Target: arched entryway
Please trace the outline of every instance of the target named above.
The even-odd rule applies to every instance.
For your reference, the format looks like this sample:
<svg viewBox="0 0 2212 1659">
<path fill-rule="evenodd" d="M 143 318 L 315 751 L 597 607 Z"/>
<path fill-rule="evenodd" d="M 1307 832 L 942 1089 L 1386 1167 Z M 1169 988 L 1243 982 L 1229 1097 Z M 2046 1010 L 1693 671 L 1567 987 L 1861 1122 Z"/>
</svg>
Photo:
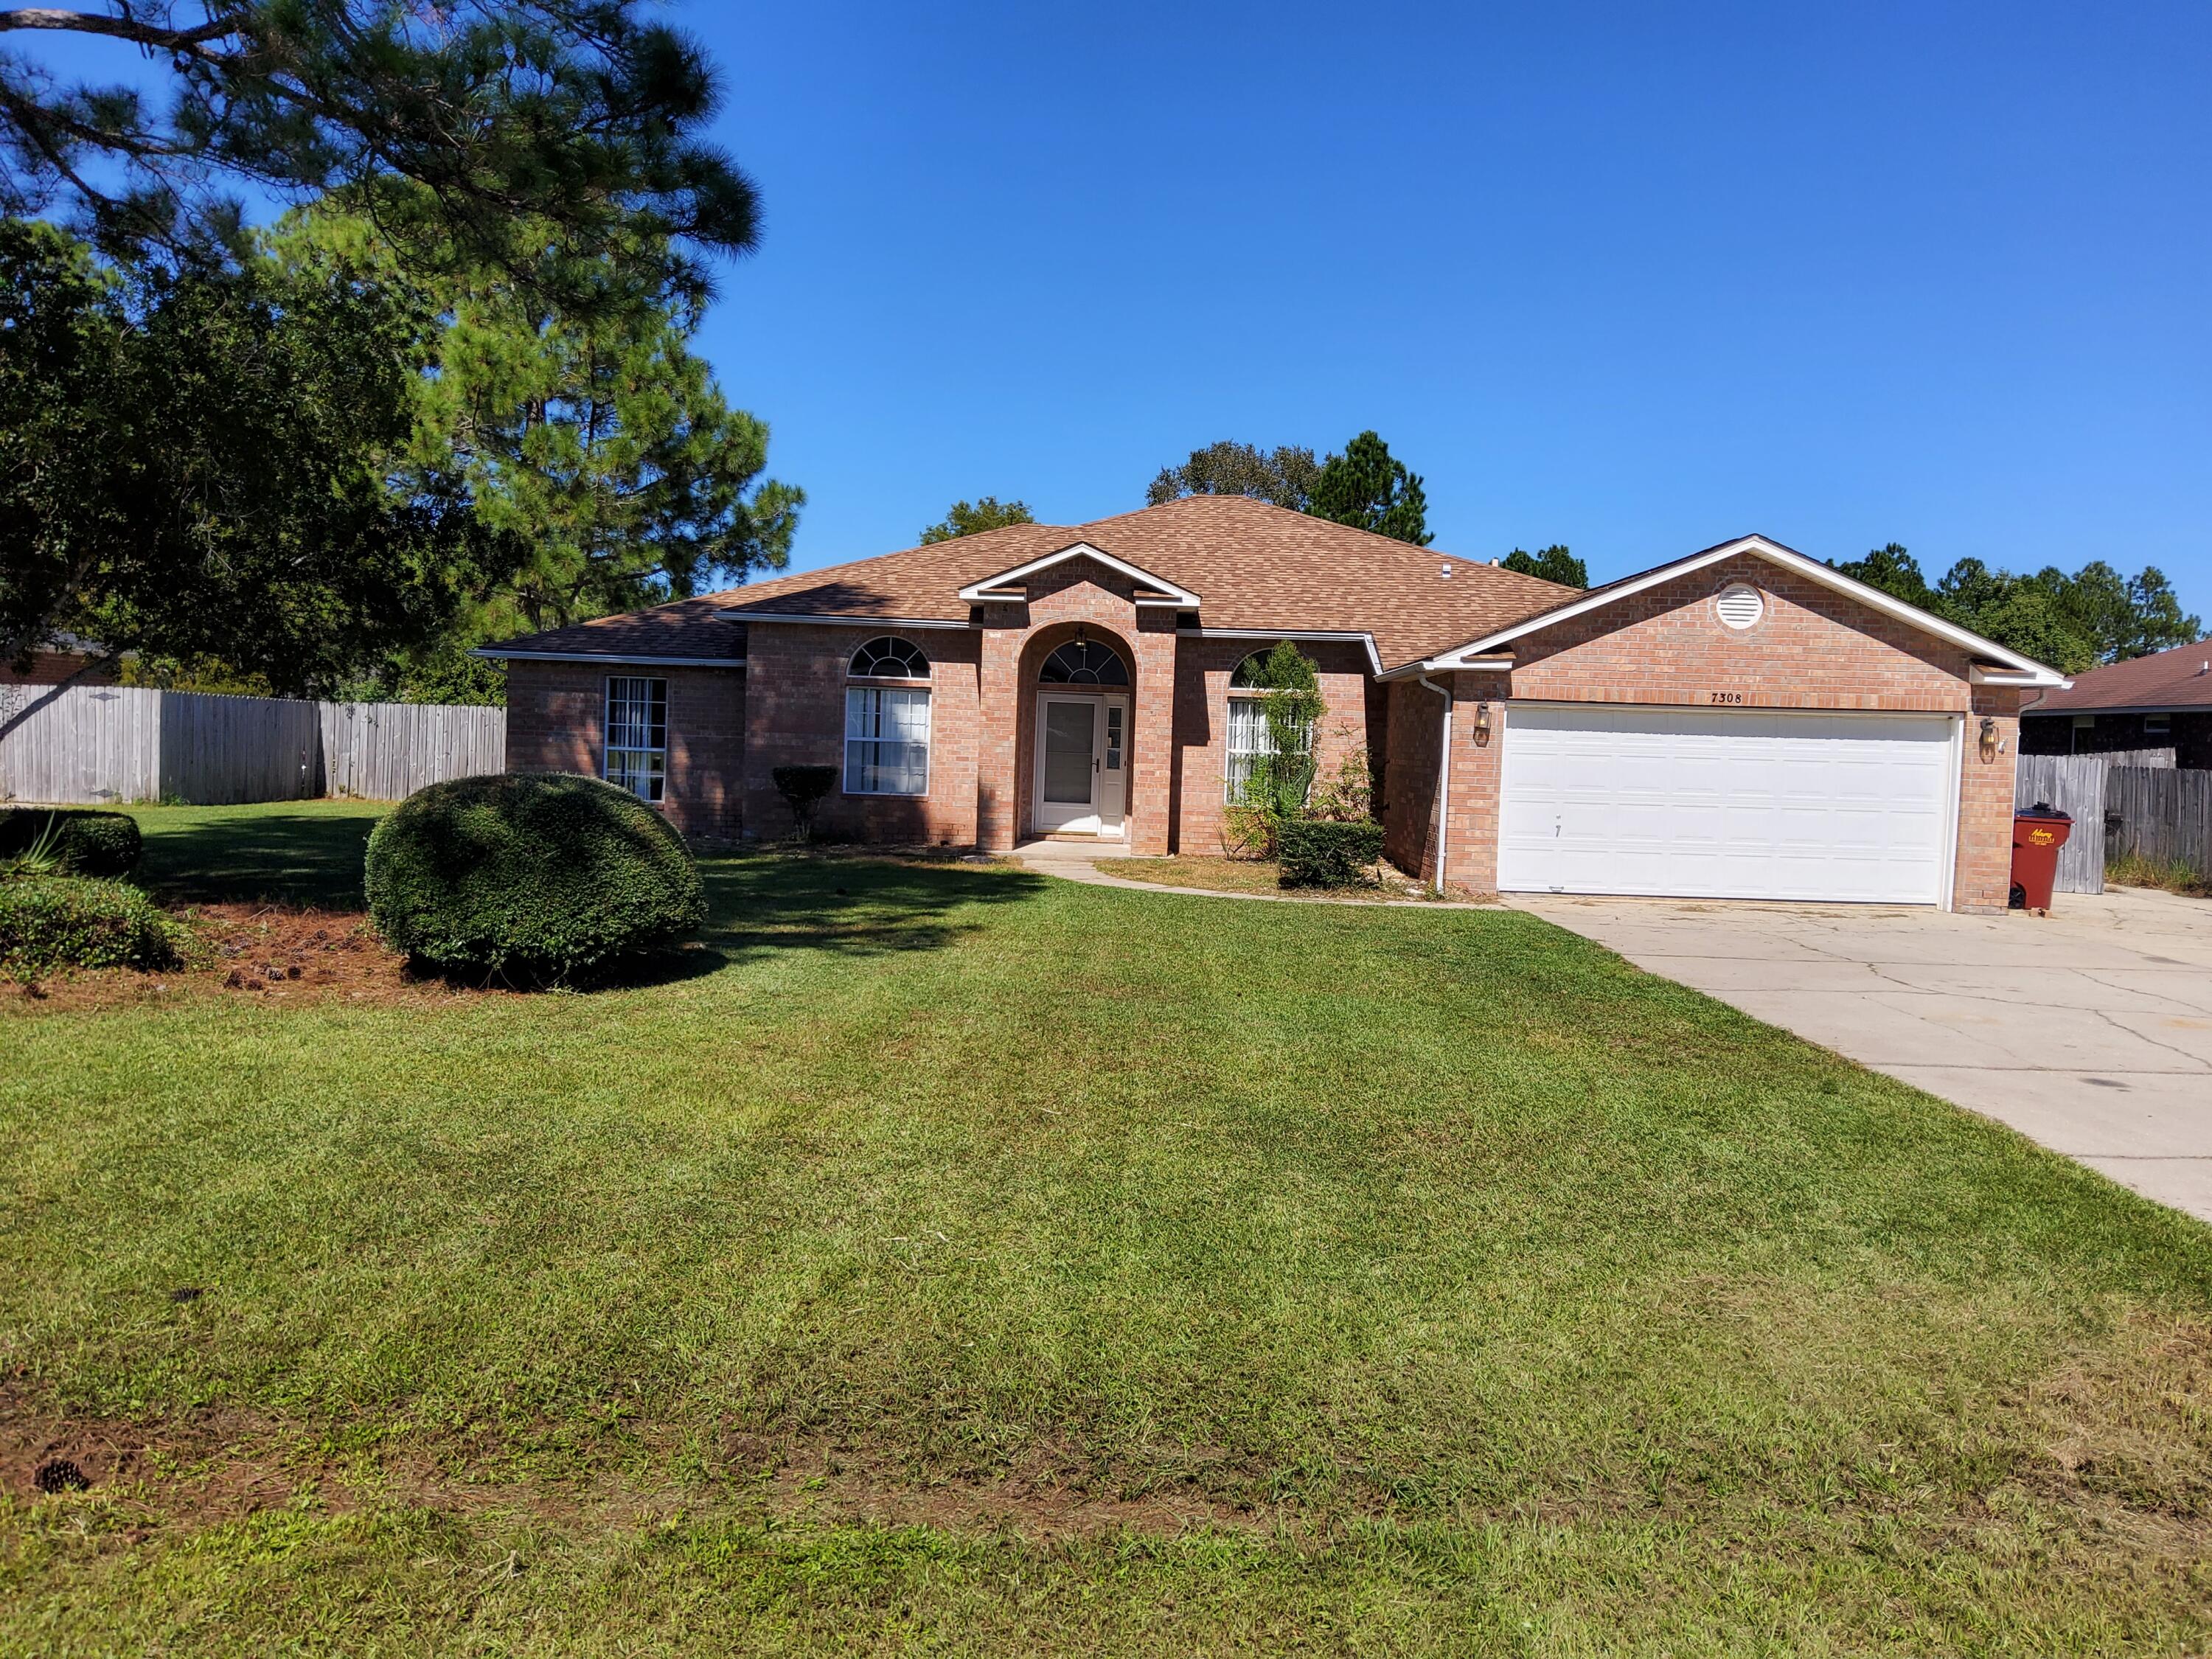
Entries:
<svg viewBox="0 0 2212 1659">
<path fill-rule="evenodd" d="M 1096 625 L 1078 623 L 1042 629 L 1023 651 L 1021 679 L 1027 740 L 1024 745 L 1025 823 L 1033 836 L 1081 836 L 1116 842 L 1127 839 L 1134 685 L 1133 653 L 1125 641 Z"/>
</svg>

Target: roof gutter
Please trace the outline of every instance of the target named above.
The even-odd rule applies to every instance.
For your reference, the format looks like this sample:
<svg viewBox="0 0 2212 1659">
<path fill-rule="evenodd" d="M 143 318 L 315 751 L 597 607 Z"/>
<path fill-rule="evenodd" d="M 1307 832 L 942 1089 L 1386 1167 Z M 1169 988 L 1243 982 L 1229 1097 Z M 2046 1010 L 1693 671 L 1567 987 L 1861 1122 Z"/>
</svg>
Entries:
<svg viewBox="0 0 2212 1659">
<path fill-rule="evenodd" d="M 1445 891 L 1449 818 L 1449 799 L 1452 729 L 1455 699 L 1452 690 L 1424 675 L 1419 678 L 1419 684 L 1443 698 L 1442 734 L 1437 783 L 1437 849 L 1434 890 L 1440 898 Z"/>
<path fill-rule="evenodd" d="M 473 648 L 465 654 L 484 659 L 696 667 L 744 670 L 746 659 L 669 656 L 634 651 L 568 652 L 506 649 L 496 646 Z"/>
</svg>

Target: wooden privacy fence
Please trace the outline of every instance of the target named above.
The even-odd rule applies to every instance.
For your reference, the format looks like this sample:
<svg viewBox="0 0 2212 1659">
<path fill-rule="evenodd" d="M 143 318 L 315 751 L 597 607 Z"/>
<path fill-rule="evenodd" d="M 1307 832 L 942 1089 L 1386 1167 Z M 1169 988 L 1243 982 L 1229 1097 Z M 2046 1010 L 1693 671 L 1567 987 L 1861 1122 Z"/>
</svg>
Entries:
<svg viewBox="0 0 2212 1659">
<path fill-rule="evenodd" d="M 467 706 L 330 703 L 78 684 L 62 688 L 0 685 L 0 800 L 91 805 L 174 800 L 208 805 L 303 799 L 334 793 L 394 799 L 442 778 L 504 770 L 505 710 Z"/>
<path fill-rule="evenodd" d="M 495 707 L 373 703 L 317 703 L 324 773 L 320 793 L 397 800 L 430 783 L 450 778 L 504 771 L 506 710 Z"/>
<path fill-rule="evenodd" d="M 2074 820 L 2074 827 L 2059 856 L 2054 886 L 2058 892 L 2102 893 L 2107 852 L 2105 824 L 2108 776 L 2117 769 L 2142 769 L 2174 768 L 2175 750 L 2161 749 L 2075 756 L 2020 756 L 2016 765 L 2015 810 L 2045 803 L 2067 812 Z"/>
<path fill-rule="evenodd" d="M 2109 856 L 2136 855 L 2159 866 L 2185 865 L 2201 877 L 2212 877 L 2212 771 L 2199 769 L 2176 770 L 2124 766 L 2112 768 L 2106 782 L 2106 847 Z"/>
</svg>

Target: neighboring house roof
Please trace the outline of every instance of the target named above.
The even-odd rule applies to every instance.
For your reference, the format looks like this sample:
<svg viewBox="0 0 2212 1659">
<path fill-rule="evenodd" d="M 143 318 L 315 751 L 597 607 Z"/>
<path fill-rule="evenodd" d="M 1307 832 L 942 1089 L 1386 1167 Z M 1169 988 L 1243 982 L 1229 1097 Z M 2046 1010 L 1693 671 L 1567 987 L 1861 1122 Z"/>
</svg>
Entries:
<svg viewBox="0 0 2212 1659">
<path fill-rule="evenodd" d="M 2212 709 L 2212 636 L 2197 642 L 2088 671 L 2077 678 L 2070 690 L 2054 691 L 2022 711 L 2033 714 L 2103 712 L 2182 712 Z"/>
<path fill-rule="evenodd" d="M 726 621 L 727 595 L 713 595 L 678 601 L 638 611 L 609 616 L 484 647 L 472 654 L 489 657 L 547 660 L 605 658 L 720 665 L 742 665 L 745 636 Z"/>
<path fill-rule="evenodd" d="M 1594 611 L 1707 566 L 1746 555 L 1759 557 L 1944 640 L 1969 653 L 1976 679 L 1987 684 L 2060 687 L 2070 684 L 2058 672 L 1854 579 L 1771 538 L 1755 534 L 1727 541 L 1685 557 L 1584 592 L 1569 594 L 1563 600 L 1434 656 L 1406 665 L 1389 677 L 1474 666 L 1518 639 L 1570 619 Z"/>
<path fill-rule="evenodd" d="M 1395 665 L 1436 651 L 1573 597 L 1571 591 L 1543 580 L 1241 497 L 1198 495 L 1077 526 L 1017 525 L 508 641 L 485 650 L 495 656 L 645 656 L 665 660 L 741 659 L 742 634 L 729 624 L 777 616 L 966 625 L 971 604 L 961 593 L 988 583 L 1014 582 L 1081 543 L 1160 583 L 1163 601 L 1194 598 L 1205 629 L 1372 635 L 1378 662 Z"/>
</svg>

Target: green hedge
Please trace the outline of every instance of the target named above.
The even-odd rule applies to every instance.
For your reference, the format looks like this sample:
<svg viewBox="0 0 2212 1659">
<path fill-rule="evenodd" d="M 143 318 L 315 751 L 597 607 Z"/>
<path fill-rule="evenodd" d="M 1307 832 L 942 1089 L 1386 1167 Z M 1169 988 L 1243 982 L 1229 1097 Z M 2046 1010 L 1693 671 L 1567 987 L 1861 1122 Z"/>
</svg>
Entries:
<svg viewBox="0 0 2212 1659">
<path fill-rule="evenodd" d="M 64 872 L 88 877 L 113 878 L 127 875 L 137 866 L 142 852 L 141 833 L 136 820 L 125 813 L 69 809 L 15 808 L 0 811 L 0 860 L 27 853 L 52 829 L 52 850 Z"/>
<path fill-rule="evenodd" d="M 1341 887 L 1364 884 L 1369 869 L 1382 856 L 1382 827 L 1370 820 L 1343 821 L 1291 818 L 1279 823 L 1277 838 L 1280 885 L 1286 887 Z"/>
<path fill-rule="evenodd" d="M 599 779 L 561 775 L 485 775 L 433 785 L 410 797 L 377 825 L 368 842 L 365 876 L 370 916 L 386 941 L 412 958 L 442 969 L 494 972 L 556 979 L 671 944 L 694 931 L 704 918 L 704 892 L 696 864 L 681 838 L 653 808 Z"/>
<path fill-rule="evenodd" d="M 74 876 L 23 875 L 0 881 L 0 969 L 24 979 L 70 967 L 165 969 L 179 965 L 191 935 L 184 925 L 166 915 L 142 891 L 116 881 Z"/>
</svg>

